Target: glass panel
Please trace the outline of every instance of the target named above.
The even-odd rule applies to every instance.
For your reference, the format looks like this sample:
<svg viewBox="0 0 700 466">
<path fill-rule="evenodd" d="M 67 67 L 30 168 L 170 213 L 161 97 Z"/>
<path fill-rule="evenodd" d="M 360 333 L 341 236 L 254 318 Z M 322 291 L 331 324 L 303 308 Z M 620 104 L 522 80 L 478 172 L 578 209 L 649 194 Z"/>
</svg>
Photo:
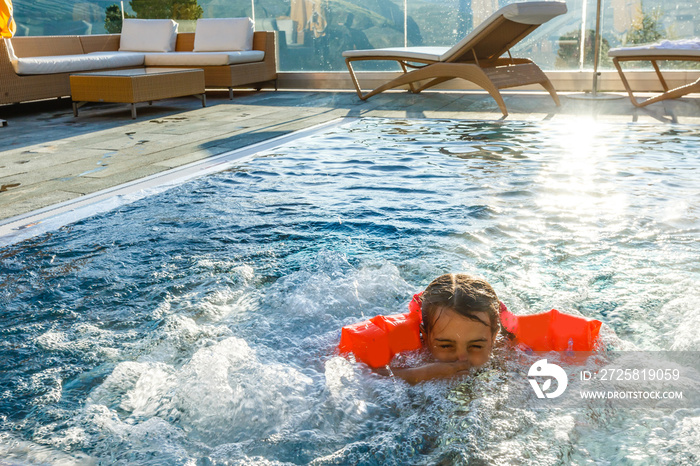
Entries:
<svg viewBox="0 0 700 466">
<path fill-rule="evenodd" d="M 419 42 L 409 40 L 409 45 L 440 46 L 452 46 L 471 29 L 472 18 L 468 0 L 440 0 L 433 2 L 429 2 L 417 0 L 409 0 L 408 13 L 416 30 L 413 35 L 419 37 Z"/>
<path fill-rule="evenodd" d="M 588 26 L 584 25 L 582 19 L 584 15 L 584 2 L 580 0 L 567 0 L 567 13 L 556 17 L 541 25 L 511 49 L 511 53 L 515 57 L 532 59 L 543 70 L 578 70 L 582 69 L 581 51 L 582 51 L 580 38 L 583 24 L 588 30 Z M 588 46 L 589 41 L 584 44 L 584 50 Z M 592 57 L 589 62 L 592 64 Z"/>
<path fill-rule="evenodd" d="M 512 0 L 132 0 L 123 2 L 126 16 L 143 18 L 174 18 L 180 23 L 180 31 L 194 31 L 196 18 L 254 16 L 257 30 L 274 30 L 279 32 L 280 71 L 345 71 L 342 51 L 350 49 L 413 46 L 451 46 L 493 12 Z M 668 39 L 680 39 L 700 36 L 700 0 L 673 2 L 666 0 L 603 0 L 601 16 L 601 49 L 599 69 L 613 69 L 606 52 L 609 48 Z M 544 70 L 590 70 L 593 66 L 596 0 L 567 0 L 568 13 L 547 23 L 514 47 L 513 56 L 532 58 Z M 17 0 L 14 6 L 18 35 L 45 35 L 100 34 L 120 31 L 122 2 L 112 0 Z M 358 66 L 358 70 L 397 70 L 396 64 L 389 62 L 367 62 Z M 669 62 L 668 67 L 698 69 L 699 63 Z"/>
<path fill-rule="evenodd" d="M 280 71 L 342 71 L 346 70 L 342 52 L 346 50 L 404 46 L 404 17 L 402 0 L 397 1 L 383 0 L 290 0 L 285 15 L 271 19 L 276 21 L 277 29 L 280 33 Z M 411 38 L 419 43 L 420 35 L 414 22 L 409 20 L 409 29 Z M 260 6 L 265 0 L 257 0 L 256 11 L 260 11 Z M 364 69 L 382 69 L 371 64 Z M 384 64 L 383 69 L 395 69 L 395 66 L 388 67 Z M 274 23 L 268 23 L 266 30 Z"/>
<path fill-rule="evenodd" d="M 114 4 L 115 0 L 94 0 L 90 1 L 80 0 L 17 0 L 13 2 L 15 20 L 17 24 L 16 35 L 20 36 L 94 34 L 105 34 L 105 11 L 108 6 Z"/>
<path fill-rule="evenodd" d="M 697 13 L 700 9 L 700 0 L 689 0 L 678 2 L 672 2 L 660 0 L 608 0 L 603 2 L 601 28 L 601 36 L 603 40 L 601 56 L 607 57 L 607 46 L 616 47 L 636 46 L 644 44 L 657 43 L 664 40 L 675 40 L 697 38 L 700 34 L 700 17 Z M 663 63 L 663 69 L 700 69 L 700 62 L 689 62 L 672 61 Z M 652 69 L 650 62 L 629 62 L 624 64 L 624 68 Z M 615 69 L 610 59 L 601 61 L 601 69 Z M 595 1 L 591 8 L 595 9 Z"/>
<path fill-rule="evenodd" d="M 18 26 L 16 35 L 74 35 L 116 33 L 121 31 L 121 8 L 123 4 L 126 17 L 151 18 L 173 18 L 180 22 L 179 31 L 194 31 L 194 21 L 204 14 L 203 2 L 195 0 L 135 0 L 122 2 L 113 0 L 22 0 L 13 2 L 15 19 Z M 251 16 L 251 1 L 241 1 L 247 8 L 236 8 L 236 1 L 218 0 L 226 6 L 219 11 L 239 11 L 238 16 Z M 216 2 L 205 2 L 210 5 Z"/>
</svg>

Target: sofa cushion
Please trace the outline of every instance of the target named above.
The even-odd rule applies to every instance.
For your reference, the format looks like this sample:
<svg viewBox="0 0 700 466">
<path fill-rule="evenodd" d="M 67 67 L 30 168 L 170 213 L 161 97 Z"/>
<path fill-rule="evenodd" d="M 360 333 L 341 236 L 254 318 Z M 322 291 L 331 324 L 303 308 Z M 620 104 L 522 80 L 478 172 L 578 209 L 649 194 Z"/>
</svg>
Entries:
<svg viewBox="0 0 700 466">
<path fill-rule="evenodd" d="M 144 54 L 132 52 L 94 52 L 94 53 L 74 55 L 63 55 L 42 57 L 16 58 L 11 61 L 15 71 L 19 75 L 33 75 L 87 71 L 136 66 L 143 66 L 144 62 Z"/>
<path fill-rule="evenodd" d="M 195 33 L 194 46 L 193 52 L 246 51 L 252 50 L 254 29 L 253 22 L 250 18 L 245 17 L 243 18 L 210 18 L 197 20 Z"/>
<path fill-rule="evenodd" d="M 169 52 L 174 51 L 176 42 L 178 25 L 175 21 L 167 19 L 124 19 L 121 34 L 119 51 L 148 52 Z"/>
<path fill-rule="evenodd" d="M 162 53 L 151 53 L 145 54 L 145 66 L 219 66 L 246 63 L 259 62 L 264 60 L 265 52 L 252 49 L 251 51 L 226 52 L 184 52 Z"/>
</svg>

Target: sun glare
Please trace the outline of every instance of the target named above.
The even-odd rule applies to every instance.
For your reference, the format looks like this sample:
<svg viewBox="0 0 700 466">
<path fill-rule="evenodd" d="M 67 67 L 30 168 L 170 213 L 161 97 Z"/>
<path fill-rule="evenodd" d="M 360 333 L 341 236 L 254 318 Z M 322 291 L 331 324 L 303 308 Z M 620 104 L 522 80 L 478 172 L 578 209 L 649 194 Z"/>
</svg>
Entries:
<svg viewBox="0 0 700 466">
<path fill-rule="evenodd" d="M 583 236 L 597 236 L 599 221 L 605 218 L 610 219 L 618 216 L 624 211 L 627 204 L 626 196 L 618 192 L 614 183 L 602 174 L 616 171 L 616 164 L 609 156 L 610 139 L 615 137 L 605 125 L 592 120 L 584 120 L 560 129 L 554 135 L 554 145 L 559 151 L 559 162 L 545 166 L 537 179 L 538 185 L 542 187 L 541 194 L 536 202 L 540 209 L 563 219 L 573 220 L 578 223 L 577 232 Z"/>
</svg>

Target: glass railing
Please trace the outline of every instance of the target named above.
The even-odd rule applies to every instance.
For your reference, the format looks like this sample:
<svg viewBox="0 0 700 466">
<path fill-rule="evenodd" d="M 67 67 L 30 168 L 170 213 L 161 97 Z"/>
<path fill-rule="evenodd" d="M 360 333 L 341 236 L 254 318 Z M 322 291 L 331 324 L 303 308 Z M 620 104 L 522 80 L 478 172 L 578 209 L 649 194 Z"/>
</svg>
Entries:
<svg viewBox="0 0 700 466">
<path fill-rule="evenodd" d="M 122 15 L 140 18 L 172 18 L 180 23 L 180 31 L 194 31 L 196 18 L 208 18 L 248 16 L 254 18 L 256 30 L 273 30 L 279 32 L 279 71 L 337 71 L 346 69 L 342 55 L 343 50 L 401 46 L 451 46 L 497 9 L 514 1 L 482 0 L 134 0 L 121 2 L 112 0 L 21 0 L 14 3 L 17 35 L 57 35 L 114 33 L 120 31 Z M 600 61 L 598 69 L 613 69 L 606 50 L 614 47 L 654 42 L 664 39 L 680 39 L 700 36 L 700 0 L 682 0 L 678 2 L 659 0 L 603 0 L 600 17 Z M 568 13 L 546 23 L 514 47 L 512 55 L 531 58 L 545 70 L 588 70 L 593 68 L 597 4 L 595 0 L 567 0 Z M 390 62 L 369 62 L 360 70 L 396 70 L 396 65 Z M 673 67 L 698 68 L 698 63 L 674 62 Z"/>
</svg>

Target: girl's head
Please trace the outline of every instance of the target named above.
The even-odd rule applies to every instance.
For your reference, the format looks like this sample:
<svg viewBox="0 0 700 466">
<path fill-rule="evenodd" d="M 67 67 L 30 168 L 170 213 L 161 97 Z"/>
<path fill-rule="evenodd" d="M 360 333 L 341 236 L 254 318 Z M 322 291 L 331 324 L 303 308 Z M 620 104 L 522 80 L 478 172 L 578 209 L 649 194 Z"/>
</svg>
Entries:
<svg viewBox="0 0 700 466">
<path fill-rule="evenodd" d="M 496 336 L 500 330 L 499 300 L 493 288 L 484 280 L 464 274 L 446 274 L 435 279 L 422 294 L 422 324 L 421 329 L 425 345 L 437 360 L 447 362 L 469 360 L 474 367 L 488 362 Z"/>
</svg>

